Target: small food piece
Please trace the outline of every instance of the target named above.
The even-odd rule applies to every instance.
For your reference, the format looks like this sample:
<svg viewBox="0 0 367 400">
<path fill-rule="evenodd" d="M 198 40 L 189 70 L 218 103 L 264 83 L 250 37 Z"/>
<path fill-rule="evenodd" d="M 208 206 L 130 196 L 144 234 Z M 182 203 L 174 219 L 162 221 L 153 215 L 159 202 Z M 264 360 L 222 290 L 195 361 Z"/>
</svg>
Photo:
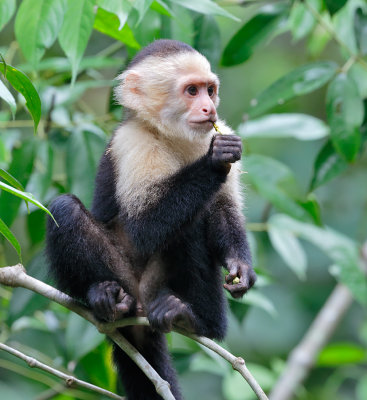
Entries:
<svg viewBox="0 0 367 400">
<path fill-rule="evenodd" d="M 237 277 L 235 277 L 232 282 L 234 284 L 238 284 L 240 281 L 241 280 Z"/>
<path fill-rule="evenodd" d="M 222 133 L 219 129 L 216 123 L 213 122 L 213 126 L 215 130 L 217 133 L 222 134 Z"/>
</svg>

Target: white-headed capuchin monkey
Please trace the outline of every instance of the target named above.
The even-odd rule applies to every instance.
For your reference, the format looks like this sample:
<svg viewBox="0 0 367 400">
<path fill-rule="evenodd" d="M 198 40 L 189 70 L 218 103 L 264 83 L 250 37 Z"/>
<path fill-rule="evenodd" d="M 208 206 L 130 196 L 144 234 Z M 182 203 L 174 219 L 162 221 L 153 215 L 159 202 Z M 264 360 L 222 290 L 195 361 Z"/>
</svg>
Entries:
<svg viewBox="0 0 367 400">
<path fill-rule="evenodd" d="M 124 334 L 164 379 L 170 383 L 173 394 L 177 400 L 182 399 L 163 334 L 177 326 L 210 338 L 223 339 L 226 329 L 226 304 L 223 289 L 221 265 L 229 270 L 224 286 L 234 298 L 240 297 L 254 284 L 255 278 L 245 232 L 238 175 L 242 148 L 241 140 L 217 118 L 218 92 L 219 82 L 206 58 L 187 44 L 171 40 L 158 40 L 139 52 L 119 77 L 120 83 L 115 92 L 116 98 L 124 107 L 126 118 L 114 134 L 100 162 L 91 212 L 74 195 L 62 195 L 52 203 L 51 210 L 60 227 L 48 220 L 47 249 L 51 271 L 59 288 L 87 304 L 99 320 L 111 321 L 120 316 L 146 315 L 152 327 L 133 327 L 121 329 Z M 129 400 L 148 400 L 161 399 L 153 385 L 139 369 L 119 348 L 115 346 L 114 357 Z M 223 134 L 216 134 L 213 128 L 215 121 Z"/>
</svg>

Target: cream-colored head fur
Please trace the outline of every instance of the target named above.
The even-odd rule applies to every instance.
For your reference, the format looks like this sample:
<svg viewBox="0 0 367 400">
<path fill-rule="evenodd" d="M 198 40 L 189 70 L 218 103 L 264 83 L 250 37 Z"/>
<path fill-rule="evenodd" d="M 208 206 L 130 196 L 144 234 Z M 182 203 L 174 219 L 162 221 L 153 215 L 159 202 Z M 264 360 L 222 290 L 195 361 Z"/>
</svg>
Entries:
<svg viewBox="0 0 367 400">
<path fill-rule="evenodd" d="M 115 98 L 123 106 L 135 112 L 139 119 L 145 121 L 149 125 L 153 125 L 162 135 L 177 137 L 184 137 L 190 140 L 199 139 L 202 135 L 188 126 L 185 112 L 186 107 L 179 94 L 179 89 L 183 82 L 189 76 L 201 77 L 200 79 L 215 83 L 219 88 L 219 81 L 216 75 L 212 73 L 208 60 L 202 55 L 195 51 L 184 51 L 175 54 L 171 54 L 165 58 L 159 56 L 151 55 L 129 68 L 117 77 L 121 84 L 115 90 Z M 215 106 L 220 102 L 218 97 Z"/>
</svg>

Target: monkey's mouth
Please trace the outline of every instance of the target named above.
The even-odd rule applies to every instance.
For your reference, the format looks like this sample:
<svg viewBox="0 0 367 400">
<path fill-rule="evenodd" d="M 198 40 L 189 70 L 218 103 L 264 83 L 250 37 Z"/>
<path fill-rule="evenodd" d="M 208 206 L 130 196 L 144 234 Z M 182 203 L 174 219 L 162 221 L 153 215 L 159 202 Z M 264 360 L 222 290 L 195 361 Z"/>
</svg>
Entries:
<svg viewBox="0 0 367 400">
<path fill-rule="evenodd" d="M 213 125 L 216 121 L 216 119 L 206 119 L 204 120 L 195 120 L 189 121 L 189 123 L 197 126 L 201 126 L 205 127 L 207 126 L 211 128 L 213 127 Z"/>
</svg>

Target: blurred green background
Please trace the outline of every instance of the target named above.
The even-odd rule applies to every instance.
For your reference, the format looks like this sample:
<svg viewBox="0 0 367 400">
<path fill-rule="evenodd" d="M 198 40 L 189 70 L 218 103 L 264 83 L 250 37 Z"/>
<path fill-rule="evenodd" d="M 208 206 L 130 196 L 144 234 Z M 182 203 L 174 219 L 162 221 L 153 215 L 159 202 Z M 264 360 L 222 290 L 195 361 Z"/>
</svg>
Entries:
<svg viewBox="0 0 367 400">
<path fill-rule="evenodd" d="M 17 179 L 23 188 L 46 206 L 58 193 L 69 192 L 77 194 L 85 204 L 90 205 L 96 168 L 104 147 L 124 112 L 114 102 L 111 95 L 113 79 L 139 49 L 156 38 L 174 38 L 189 43 L 208 57 L 221 81 L 219 115 L 244 138 L 243 176 L 246 201 L 245 213 L 258 279 L 257 287 L 240 302 L 229 300 L 230 327 L 224 346 L 234 354 L 243 357 L 264 390 L 269 393 L 279 378 L 289 354 L 300 341 L 338 281 L 347 285 L 355 299 L 307 378 L 293 398 L 305 400 L 367 400 L 367 285 L 360 253 L 362 244 L 367 240 L 367 156 L 366 147 L 367 49 L 367 4 L 364 0 L 246 1 L 158 1 L 28 0 L 18 1 L 0 0 L 0 52 L 4 61 L 27 75 L 41 98 L 41 120 L 34 135 L 34 116 L 17 90 L 9 73 L 5 77 L 3 61 L 0 77 L 16 103 L 16 114 L 12 119 L 12 102 L 0 85 L 0 167 Z M 0 340 L 40 360 L 112 391 L 116 391 L 116 378 L 110 362 L 110 347 L 92 326 L 55 304 L 26 290 L 0 286 Z M 217 400 L 244 400 L 257 398 L 228 364 L 194 342 L 175 333 L 167 335 L 186 399 Z M 28 213 L 25 203 L 0 187 L 0 217 L 20 243 L 22 260 L 29 274 L 48 282 L 43 251 L 46 213 L 30 204 Z M 0 351 L 0 392 L 3 399 L 97 399 L 103 396 L 77 388 L 68 389 L 58 380 Z M 19 263 L 19 255 L 4 237 L 0 242 L 0 267 Z"/>
</svg>

